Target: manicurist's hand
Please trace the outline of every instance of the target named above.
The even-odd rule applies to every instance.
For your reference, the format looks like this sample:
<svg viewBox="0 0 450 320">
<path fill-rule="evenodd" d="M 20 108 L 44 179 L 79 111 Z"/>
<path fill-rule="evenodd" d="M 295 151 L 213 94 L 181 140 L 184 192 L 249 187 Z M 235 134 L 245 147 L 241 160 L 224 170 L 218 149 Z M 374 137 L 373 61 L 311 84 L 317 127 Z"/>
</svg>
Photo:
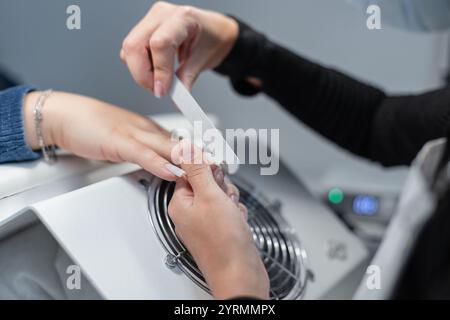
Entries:
<svg viewBox="0 0 450 320">
<path fill-rule="evenodd" d="M 158 97 L 165 95 L 170 87 L 174 71 L 185 85 L 190 88 L 201 71 L 213 68 L 219 65 L 232 49 L 238 35 L 238 25 L 236 21 L 226 16 L 221 14 L 192 7 L 176 5 L 164 2 L 157 2 L 146 15 L 131 31 L 125 39 L 120 54 L 121 59 L 126 63 L 135 81 L 142 86 L 152 91 Z M 179 67 L 175 70 L 175 58 L 179 59 Z"/>
<path fill-rule="evenodd" d="M 87 97 L 69 93 L 59 92 L 53 92 L 47 99 L 43 108 L 43 115 L 42 130 L 46 144 L 54 144 L 61 148 L 68 150 L 81 157 L 97 160 L 104 160 L 114 162 L 131 162 L 139 165 L 148 171 L 166 180 L 175 180 L 176 176 L 166 168 L 170 166 L 171 152 L 175 142 L 171 141 L 169 133 L 149 119 L 121 108 Z M 33 149 L 39 149 L 34 123 L 33 109 L 41 92 L 31 92 L 25 96 L 23 109 L 26 142 Z"/>
<path fill-rule="evenodd" d="M 245 296 L 267 299 L 269 292 L 269 283 L 267 274 L 255 245 L 248 225 L 246 221 L 246 210 L 244 206 L 238 203 L 238 194 L 228 182 L 225 190 L 220 184 L 221 178 L 220 174 L 214 174 L 210 166 L 200 159 L 194 155 L 184 151 L 181 163 L 182 168 L 186 171 L 186 177 L 178 179 L 174 193 L 169 205 L 169 214 L 175 225 L 175 231 L 192 255 L 203 274 L 215 298 L 220 299 L 226 299 Z"/>
</svg>

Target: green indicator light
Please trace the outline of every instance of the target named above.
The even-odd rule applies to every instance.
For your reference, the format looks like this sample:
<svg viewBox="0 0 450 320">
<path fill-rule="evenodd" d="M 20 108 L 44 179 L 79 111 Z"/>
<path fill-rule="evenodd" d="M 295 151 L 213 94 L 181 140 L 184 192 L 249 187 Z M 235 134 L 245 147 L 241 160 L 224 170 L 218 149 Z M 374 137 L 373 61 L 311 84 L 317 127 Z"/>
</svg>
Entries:
<svg viewBox="0 0 450 320">
<path fill-rule="evenodd" d="M 332 188 L 334 189 L 330 189 L 328 193 L 328 199 L 331 203 L 336 204 L 338 204 L 342 202 L 344 198 L 344 194 L 341 189 L 337 188 Z"/>
</svg>

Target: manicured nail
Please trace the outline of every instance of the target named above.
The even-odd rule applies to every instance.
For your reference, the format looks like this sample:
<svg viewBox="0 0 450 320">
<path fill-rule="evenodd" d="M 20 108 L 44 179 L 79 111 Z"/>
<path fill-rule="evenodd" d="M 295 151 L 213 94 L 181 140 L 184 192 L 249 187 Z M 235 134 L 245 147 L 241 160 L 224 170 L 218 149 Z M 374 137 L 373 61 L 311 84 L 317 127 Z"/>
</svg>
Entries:
<svg viewBox="0 0 450 320">
<path fill-rule="evenodd" d="M 184 170 L 170 163 L 166 163 L 165 166 L 165 168 L 173 174 L 178 177 L 182 177 L 187 173 Z"/>
<path fill-rule="evenodd" d="M 239 189 L 233 184 L 227 184 L 227 194 L 231 197 L 233 195 L 235 195 L 239 200 L 240 194 Z"/>
<path fill-rule="evenodd" d="M 157 80 L 154 85 L 155 95 L 157 98 L 161 98 L 164 94 L 164 88 L 163 83 L 159 80 Z"/>
<path fill-rule="evenodd" d="M 241 212 L 243 216 L 246 221 L 248 220 L 248 210 L 243 204 L 239 203 L 238 206 L 238 207 Z"/>
<path fill-rule="evenodd" d="M 237 195 L 233 194 L 230 196 L 230 198 L 237 206 L 239 203 L 239 197 Z"/>
</svg>

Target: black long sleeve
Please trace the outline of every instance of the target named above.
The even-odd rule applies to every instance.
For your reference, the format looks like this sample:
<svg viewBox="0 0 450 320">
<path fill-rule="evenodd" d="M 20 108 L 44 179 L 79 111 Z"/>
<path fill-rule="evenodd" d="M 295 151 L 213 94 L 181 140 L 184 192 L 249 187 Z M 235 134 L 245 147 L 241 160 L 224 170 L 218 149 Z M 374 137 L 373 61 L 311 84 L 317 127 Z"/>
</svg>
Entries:
<svg viewBox="0 0 450 320">
<path fill-rule="evenodd" d="M 261 91 L 275 100 L 300 120 L 323 136 L 355 154 L 381 163 L 386 166 L 410 164 L 423 145 L 428 141 L 446 135 L 450 127 L 450 87 L 419 95 L 403 96 L 388 96 L 381 90 L 356 80 L 341 73 L 309 61 L 272 42 L 243 23 L 238 21 L 240 26 L 238 39 L 229 55 L 216 71 L 229 77 L 236 91 L 245 95 L 252 95 Z M 262 81 L 262 87 L 258 90 L 247 82 L 247 77 L 256 77 Z"/>
</svg>

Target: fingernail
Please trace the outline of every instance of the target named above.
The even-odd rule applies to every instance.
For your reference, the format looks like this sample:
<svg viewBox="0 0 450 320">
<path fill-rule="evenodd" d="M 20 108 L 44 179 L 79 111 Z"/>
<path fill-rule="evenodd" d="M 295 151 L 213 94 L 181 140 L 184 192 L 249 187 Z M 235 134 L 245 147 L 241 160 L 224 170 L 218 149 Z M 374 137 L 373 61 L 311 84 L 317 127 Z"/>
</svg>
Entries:
<svg viewBox="0 0 450 320">
<path fill-rule="evenodd" d="M 215 172 L 215 178 L 218 183 L 222 184 L 224 180 L 224 175 L 222 171 L 220 170 L 219 170 Z"/>
<path fill-rule="evenodd" d="M 235 195 L 239 200 L 240 194 L 239 189 L 233 184 L 229 184 L 227 185 L 228 191 L 228 193 L 231 197 L 231 195 Z"/>
<path fill-rule="evenodd" d="M 241 212 L 243 216 L 246 221 L 248 220 L 248 210 L 243 204 L 239 203 L 238 206 L 238 207 Z"/>
<path fill-rule="evenodd" d="M 154 85 L 155 95 L 157 98 L 161 98 L 164 94 L 164 87 L 162 81 L 158 80 L 157 80 Z"/>
<path fill-rule="evenodd" d="M 178 177 L 181 177 L 185 175 L 187 173 L 184 170 L 170 163 L 167 163 L 164 165 L 167 170 L 173 174 Z"/>
<path fill-rule="evenodd" d="M 237 205 L 239 203 L 239 199 L 236 195 L 232 194 L 230 197 L 231 200 Z"/>
</svg>

